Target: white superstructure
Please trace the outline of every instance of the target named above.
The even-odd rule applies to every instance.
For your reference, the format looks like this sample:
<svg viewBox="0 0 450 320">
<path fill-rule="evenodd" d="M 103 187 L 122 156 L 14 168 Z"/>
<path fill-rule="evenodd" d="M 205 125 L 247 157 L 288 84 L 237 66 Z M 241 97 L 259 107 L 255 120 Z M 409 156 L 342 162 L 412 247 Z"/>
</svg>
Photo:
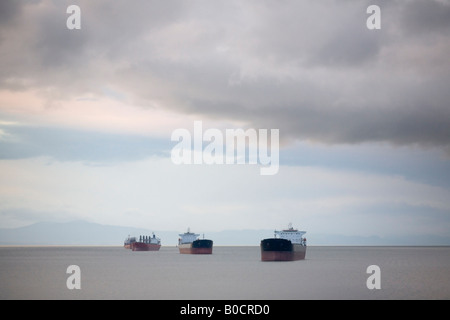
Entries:
<svg viewBox="0 0 450 320">
<path fill-rule="evenodd" d="M 191 243 L 198 239 L 198 236 L 199 238 L 200 234 L 191 233 L 189 228 L 188 231 L 186 233 L 180 234 L 178 235 L 180 236 L 179 240 L 179 244 L 182 244 Z"/>
<path fill-rule="evenodd" d="M 156 237 L 154 233 L 152 233 L 152 237 L 148 236 L 140 236 L 139 238 L 139 242 L 150 244 L 159 244 L 161 243 L 160 238 Z M 131 238 L 134 239 L 136 238 Z"/>
<path fill-rule="evenodd" d="M 294 244 L 299 244 L 306 245 L 306 239 L 302 236 L 307 232 L 305 231 L 297 231 L 299 230 L 293 228 L 291 223 L 290 225 L 289 223 L 288 229 L 287 229 L 280 231 L 275 231 L 275 238 L 279 238 L 289 240 Z"/>
</svg>

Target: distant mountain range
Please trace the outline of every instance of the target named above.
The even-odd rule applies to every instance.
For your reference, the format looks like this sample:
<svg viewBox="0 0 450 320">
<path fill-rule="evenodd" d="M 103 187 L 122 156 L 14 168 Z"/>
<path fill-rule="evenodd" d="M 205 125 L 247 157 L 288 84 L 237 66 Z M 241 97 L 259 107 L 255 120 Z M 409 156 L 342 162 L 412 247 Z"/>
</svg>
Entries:
<svg viewBox="0 0 450 320">
<path fill-rule="evenodd" d="M 122 246 L 124 239 L 128 236 L 151 235 L 153 231 L 162 240 L 162 245 L 175 246 L 178 240 L 178 234 L 185 231 L 162 231 L 120 226 L 103 225 L 84 221 L 72 221 L 74 222 L 60 223 L 41 222 L 24 227 L 8 229 L 0 227 L 0 245 L 115 245 Z M 307 235 L 308 245 L 420 245 L 424 246 L 441 245 L 450 245 L 450 237 L 431 236 L 391 237 L 384 238 L 375 236 L 347 236 L 341 235 L 319 234 L 309 231 Z M 239 245 L 258 246 L 261 239 L 273 236 L 273 230 L 226 230 L 218 232 L 205 232 L 205 237 L 213 240 L 215 245 Z"/>
</svg>

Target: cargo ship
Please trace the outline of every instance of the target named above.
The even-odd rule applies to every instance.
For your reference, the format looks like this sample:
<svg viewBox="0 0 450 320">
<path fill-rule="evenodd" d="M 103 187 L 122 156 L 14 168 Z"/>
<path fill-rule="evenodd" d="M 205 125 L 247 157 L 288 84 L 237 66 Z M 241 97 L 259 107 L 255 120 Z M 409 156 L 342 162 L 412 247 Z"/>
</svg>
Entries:
<svg viewBox="0 0 450 320">
<path fill-rule="evenodd" d="M 153 233 L 151 237 L 149 236 L 143 236 L 141 235 L 138 242 L 135 237 L 129 237 L 125 240 L 124 245 L 125 249 L 130 249 L 133 251 L 157 251 L 161 248 L 161 243 L 160 238 L 156 237 L 154 233 Z"/>
<path fill-rule="evenodd" d="M 124 244 L 124 248 L 126 249 L 130 249 L 132 248 L 132 244 L 136 242 L 136 238 L 135 237 L 131 237 L 129 236 L 125 239 Z"/>
<path fill-rule="evenodd" d="M 306 243 L 306 239 L 302 236 L 307 232 L 294 229 L 290 223 L 288 228 L 281 231 L 275 231 L 274 238 L 263 239 L 260 244 L 261 252 L 261 261 L 288 261 L 301 260 L 305 259 L 307 246 Z"/>
<path fill-rule="evenodd" d="M 180 237 L 178 241 L 178 246 L 180 254 L 212 254 L 213 246 L 213 241 L 208 239 L 199 239 L 200 234 L 191 233 L 189 229 L 186 233 L 179 234 Z"/>
</svg>

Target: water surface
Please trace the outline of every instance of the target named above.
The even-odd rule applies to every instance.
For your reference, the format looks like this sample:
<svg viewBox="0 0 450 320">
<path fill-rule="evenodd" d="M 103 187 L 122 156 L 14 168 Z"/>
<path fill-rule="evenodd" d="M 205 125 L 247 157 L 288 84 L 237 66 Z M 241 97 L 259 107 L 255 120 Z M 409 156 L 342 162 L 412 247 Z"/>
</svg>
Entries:
<svg viewBox="0 0 450 320">
<path fill-rule="evenodd" d="M 162 299 L 166 300 L 181 299 L 193 300 L 214 299 L 232 300 L 237 299 L 295 300 L 300 299 L 450 299 L 450 247 L 308 247 L 305 260 L 289 262 L 261 262 L 259 247 L 215 247 L 212 255 L 181 255 L 175 247 L 163 247 L 157 252 L 133 252 L 120 247 L 0 247 L 0 299 Z M 81 271 L 81 290 L 68 290 L 66 283 L 69 276 L 66 272 L 69 265 L 78 265 Z M 365 272 L 370 265 L 379 265 L 381 289 L 368 290 L 366 283 L 369 275 Z"/>
</svg>

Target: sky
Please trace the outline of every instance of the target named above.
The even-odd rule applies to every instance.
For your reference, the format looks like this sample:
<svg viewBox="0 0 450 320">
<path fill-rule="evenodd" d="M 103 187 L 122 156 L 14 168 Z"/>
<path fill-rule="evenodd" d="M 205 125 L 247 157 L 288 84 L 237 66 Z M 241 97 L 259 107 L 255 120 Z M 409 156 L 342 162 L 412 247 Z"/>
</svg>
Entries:
<svg viewBox="0 0 450 320">
<path fill-rule="evenodd" d="M 449 0 L 364 1 L 236 0 L 106 1 L 21 0 L 0 2 L 0 228 L 14 228 L 42 221 L 59 222 L 82 220 L 104 224 L 150 228 L 154 230 L 191 230 L 196 232 L 253 229 L 281 229 L 290 223 L 306 232 L 379 237 L 427 235 L 450 237 L 450 4 Z M 182 128 L 194 133 L 194 121 L 201 121 L 204 129 L 279 129 L 279 171 L 273 175 L 260 175 L 261 164 L 173 164 L 171 151 L 177 143 L 170 139 L 173 131 Z M 380 7 L 380 29 L 369 30 L 367 8 L 374 4 Z M 69 29 L 67 8 L 74 4 L 80 7 L 80 29 Z"/>
</svg>

